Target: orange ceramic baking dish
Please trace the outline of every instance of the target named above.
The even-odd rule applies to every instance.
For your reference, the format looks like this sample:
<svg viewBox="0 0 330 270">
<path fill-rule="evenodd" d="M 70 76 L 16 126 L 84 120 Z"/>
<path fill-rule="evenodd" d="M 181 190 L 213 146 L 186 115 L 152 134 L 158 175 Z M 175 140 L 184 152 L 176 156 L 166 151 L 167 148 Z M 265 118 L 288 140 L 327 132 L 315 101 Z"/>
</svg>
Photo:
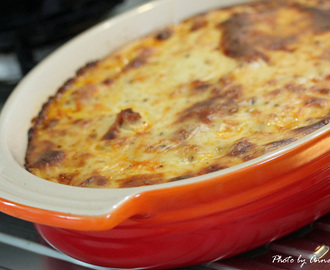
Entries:
<svg viewBox="0 0 330 270">
<path fill-rule="evenodd" d="M 330 124 L 285 147 L 234 167 L 180 181 L 149 186 L 115 189 L 91 189 L 62 185 L 40 179 L 23 169 L 30 119 L 36 114 L 40 106 L 66 79 L 87 62 L 103 57 L 111 51 L 128 42 L 169 24 L 211 9 L 246 2 L 242 0 L 229 1 L 223 0 L 164 0 L 149 3 L 98 25 L 72 40 L 49 57 L 24 78 L 8 99 L 1 114 L 0 125 L 0 211 L 18 218 L 34 222 L 38 231 L 53 246 L 66 254 L 84 262 L 101 266 L 121 268 L 147 268 L 160 269 L 178 267 L 203 263 L 237 254 L 270 242 L 303 226 L 328 213 L 330 209 Z"/>
</svg>

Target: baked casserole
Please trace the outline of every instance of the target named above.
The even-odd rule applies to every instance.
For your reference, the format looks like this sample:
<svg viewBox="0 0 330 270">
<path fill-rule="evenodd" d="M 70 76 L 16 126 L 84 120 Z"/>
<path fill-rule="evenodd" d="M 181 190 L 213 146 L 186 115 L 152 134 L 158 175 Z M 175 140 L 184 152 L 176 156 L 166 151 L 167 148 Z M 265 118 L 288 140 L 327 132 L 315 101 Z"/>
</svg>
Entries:
<svg viewBox="0 0 330 270">
<path fill-rule="evenodd" d="M 33 120 L 29 135 L 25 166 L 28 171 L 44 179 L 67 185 L 96 188 L 125 188 L 176 181 L 225 169 L 255 158 L 289 144 L 329 123 L 330 115 L 330 2 L 321 0 L 278 0 L 274 1 L 259 1 L 206 12 L 169 26 L 120 48 L 103 59 L 86 64 L 47 101 Z"/>
</svg>

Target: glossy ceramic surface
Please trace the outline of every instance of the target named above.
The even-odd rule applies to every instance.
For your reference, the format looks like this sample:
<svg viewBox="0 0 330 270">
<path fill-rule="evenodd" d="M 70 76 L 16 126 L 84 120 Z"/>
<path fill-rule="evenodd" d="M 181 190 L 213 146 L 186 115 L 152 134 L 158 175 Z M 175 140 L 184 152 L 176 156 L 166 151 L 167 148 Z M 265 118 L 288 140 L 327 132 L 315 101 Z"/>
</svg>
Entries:
<svg viewBox="0 0 330 270">
<path fill-rule="evenodd" d="M 79 68 L 89 61 L 101 58 L 122 44 L 192 15 L 213 8 L 247 1 L 191 0 L 163 0 L 147 4 L 97 26 L 71 41 L 44 61 L 25 78 L 13 93 L 6 104 L 0 118 L 0 211 L 35 223 L 40 233 L 55 247 L 69 255 L 92 264 L 125 268 L 168 268 L 201 263 L 236 254 L 266 243 L 297 229 L 329 212 L 330 208 L 330 124 L 280 150 L 231 168 L 182 181 L 159 185 L 111 190 L 87 189 L 56 184 L 38 178 L 25 171 L 23 165 L 30 119 L 38 112 L 41 103 Z"/>
<path fill-rule="evenodd" d="M 37 224 L 38 231 L 55 247 L 71 256 L 92 264 L 124 268 L 144 268 L 163 269 L 198 264 L 234 255 L 265 244 L 300 228 L 328 212 L 330 208 L 329 161 L 329 154 L 310 159 L 308 163 L 302 165 L 300 161 L 302 157 L 311 155 L 315 151 L 325 146 L 326 141 L 321 139 L 300 151 L 293 151 L 281 157 L 268 161 L 266 165 L 262 164 L 260 168 L 248 168 L 235 173 L 233 178 L 229 177 L 224 185 L 192 185 L 186 190 L 162 190 L 144 195 L 151 197 L 143 202 L 153 205 L 145 205 L 146 213 L 132 217 L 113 229 L 102 232 L 85 232 L 56 228 Z M 243 184 L 254 182 L 250 187 Z"/>
<path fill-rule="evenodd" d="M 291 185 L 284 189 L 261 200 L 229 210 L 191 219 L 179 221 L 150 222 L 151 216 L 134 217 L 115 228 L 102 232 L 85 232 L 68 230 L 41 225 L 37 225 L 38 230 L 54 247 L 75 258 L 96 265 L 124 268 L 140 268 L 165 269 L 199 264 L 241 253 L 267 243 L 300 228 L 324 214 L 329 210 L 330 201 L 329 197 L 330 189 L 328 181 L 320 181 L 326 175 L 310 175 L 300 180 L 307 182 L 303 185 Z M 193 207 L 185 211 L 195 211 Z M 285 178 L 291 178 L 288 174 Z"/>
</svg>

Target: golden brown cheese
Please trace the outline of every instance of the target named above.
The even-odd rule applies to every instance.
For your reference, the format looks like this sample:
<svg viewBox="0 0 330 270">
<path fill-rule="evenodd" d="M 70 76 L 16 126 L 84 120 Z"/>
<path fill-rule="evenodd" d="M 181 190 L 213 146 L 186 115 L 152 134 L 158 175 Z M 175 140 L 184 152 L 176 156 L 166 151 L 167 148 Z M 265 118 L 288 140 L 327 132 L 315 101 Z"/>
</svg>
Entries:
<svg viewBox="0 0 330 270">
<path fill-rule="evenodd" d="M 208 12 L 191 18 L 132 43 L 104 59 L 87 65 L 78 71 L 76 76 L 68 81 L 42 108 L 29 133 L 29 142 L 26 157 L 26 169 L 39 177 L 63 184 L 85 187 L 103 187 L 107 188 L 130 187 L 155 184 L 179 180 L 227 168 L 252 159 L 295 141 L 329 123 L 330 107 L 330 2 L 320 0 L 257 1 L 256 2 Z"/>
</svg>

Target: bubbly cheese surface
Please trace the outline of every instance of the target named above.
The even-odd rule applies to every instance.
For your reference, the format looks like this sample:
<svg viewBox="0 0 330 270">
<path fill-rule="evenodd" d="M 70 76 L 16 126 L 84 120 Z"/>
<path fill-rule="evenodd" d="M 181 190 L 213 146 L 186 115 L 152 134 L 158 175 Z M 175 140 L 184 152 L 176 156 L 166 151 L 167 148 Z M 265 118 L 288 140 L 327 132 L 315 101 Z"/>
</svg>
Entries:
<svg viewBox="0 0 330 270">
<path fill-rule="evenodd" d="M 247 161 L 295 141 L 329 123 L 330 107 L 330 2 L 314 0 L 257 1 L 255 2 L 207 12 L 166 28 L 127 45 L 104 59 L 86 65 L 53 96 L 44 104 L 30 131 L 25 167 L 32 173 L 42 178 L 59 183 L 83 187 L 116 188 L 156 184 L 179 180 L 224 169 Z"/>
</svg>

